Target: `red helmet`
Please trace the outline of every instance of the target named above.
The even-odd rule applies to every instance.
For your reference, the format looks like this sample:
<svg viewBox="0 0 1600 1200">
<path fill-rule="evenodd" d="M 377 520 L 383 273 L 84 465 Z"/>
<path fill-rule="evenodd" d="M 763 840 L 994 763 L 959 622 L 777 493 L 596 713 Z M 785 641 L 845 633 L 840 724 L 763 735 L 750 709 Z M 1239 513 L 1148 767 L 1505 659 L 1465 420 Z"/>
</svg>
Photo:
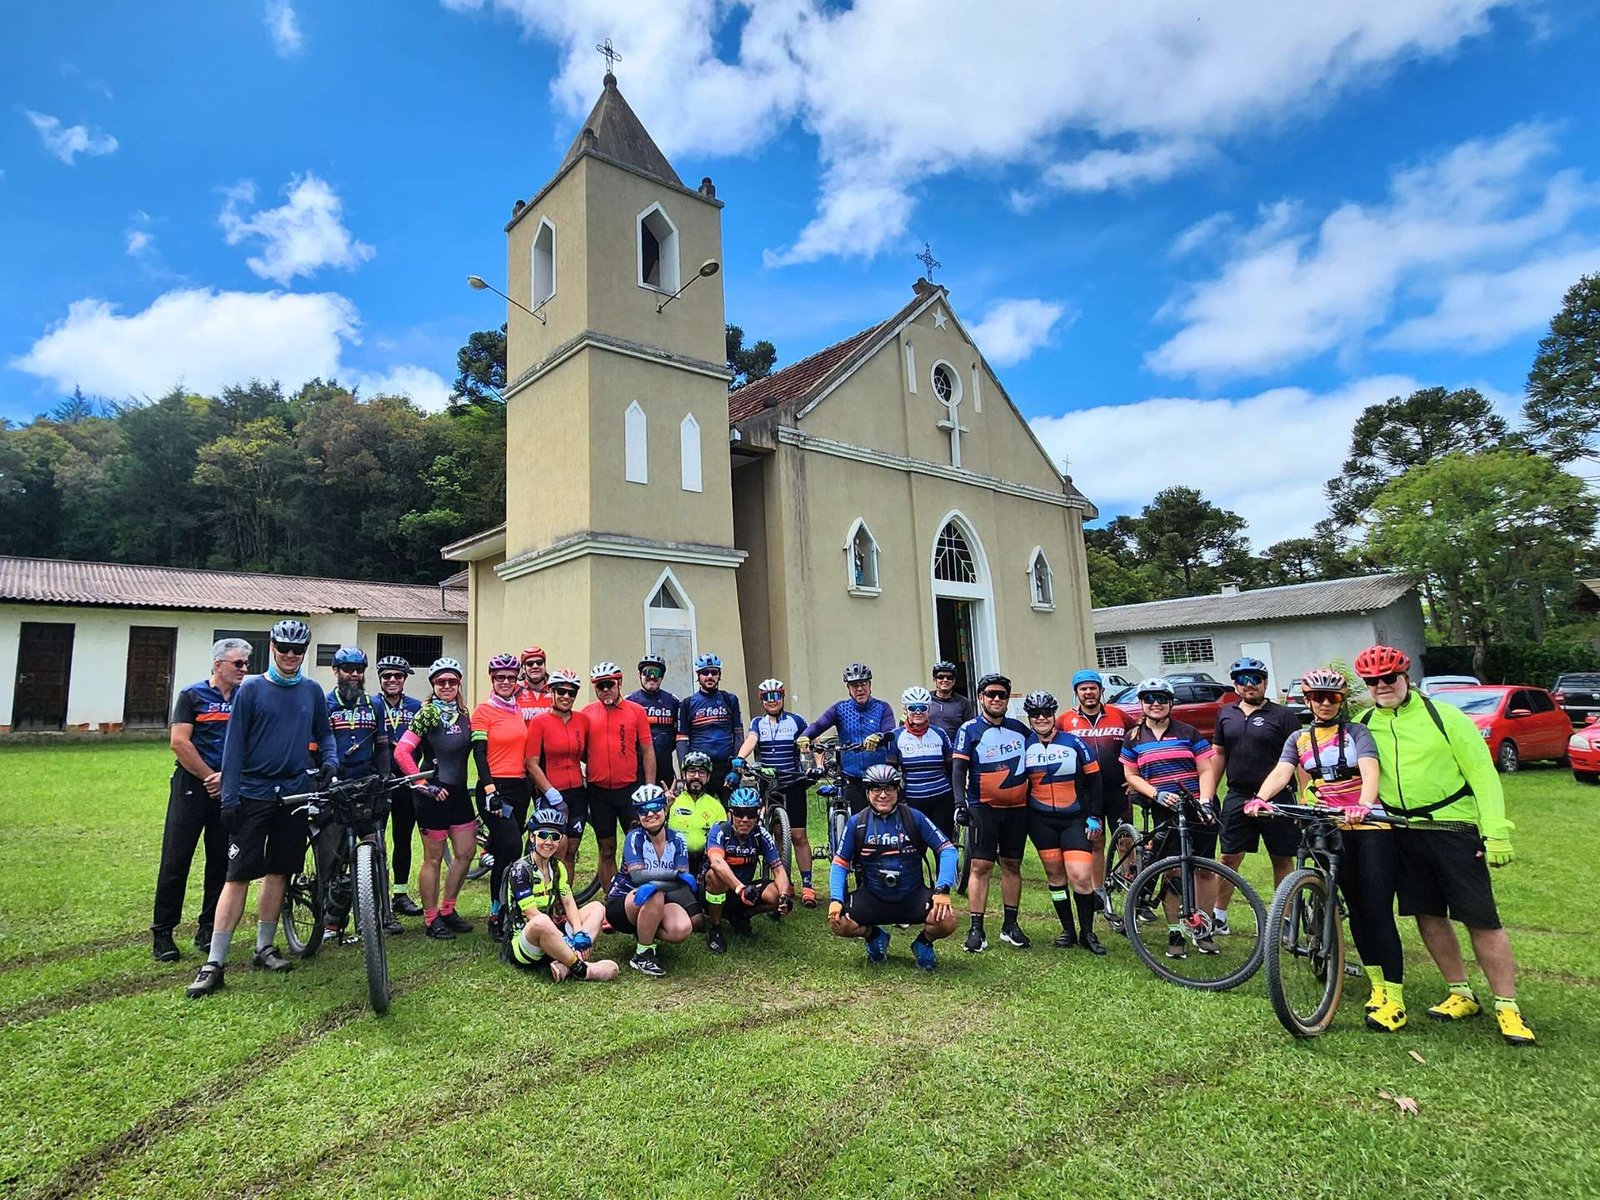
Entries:
<svg viewBox="0 0 1600 1200">
<path fill-rule="evenodd" d="M 1366 678 L 1375 677 L 1393 673 L 1405 673 L 1409 671 L 1412 660 L 1405 652 L 1393 647 L 1382 645 L 1375 645 L 1367 648 L 1357 655 L 1353 665 L 1357 675 Z"/>
<path fill-rule="evenodd" d="M 531 659 L 537 658 L 542 660 L 546 658 L 545 650 L 537 646 L 530 646 L 522 651 L 519 657 L 519 662 L 525 662 Z"/>
</svg>

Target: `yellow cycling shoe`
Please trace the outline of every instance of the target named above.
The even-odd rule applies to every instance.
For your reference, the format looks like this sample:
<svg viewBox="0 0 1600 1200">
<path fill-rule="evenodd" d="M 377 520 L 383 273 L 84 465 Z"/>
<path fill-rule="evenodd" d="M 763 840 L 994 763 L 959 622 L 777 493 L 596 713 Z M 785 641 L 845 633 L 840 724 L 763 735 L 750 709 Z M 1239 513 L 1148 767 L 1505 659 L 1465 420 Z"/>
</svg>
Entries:
<svg viewBox="0 0 1600 1200">
<path fill-rule="evenodd" d="M 1405 1027 L 1407 1023 L 1407 1017 L 1405 1009 L 1397 1003 L 1386 1000 L 1381 1006 L 1365 1015 L 1365 1023 L 1368 1029 L 1383 1032 L 1396 1032 Z"/>
<path fill-rule="evenodd" d="M 1520 1011 L 1509 1009 L 1497 1009 L 1496 1014 L 1499 1030 L 1504 1040 L 1511 1045 L 1532 1045 L 1536 1043 L 1535 1034 L 1523 1019 Z"/>
<path fill-rule="evenodd" d="M 1370 1014 L 1385 1006 L 1386 1002 L 1386 990 L 1382 983 L 1376 983 L 1372 986 L 1370 994 L 1365 1003 L 1365 1012 Z"/>
<path fill-rule="evenodd" d="M 1427 1010 L 1427 1015 L 1435 1020 L 1455 1021 L 1475 1016 L 1482 1010 L 1475 996 L 1451 992 L 1440 1002 Z"/>
</svg>

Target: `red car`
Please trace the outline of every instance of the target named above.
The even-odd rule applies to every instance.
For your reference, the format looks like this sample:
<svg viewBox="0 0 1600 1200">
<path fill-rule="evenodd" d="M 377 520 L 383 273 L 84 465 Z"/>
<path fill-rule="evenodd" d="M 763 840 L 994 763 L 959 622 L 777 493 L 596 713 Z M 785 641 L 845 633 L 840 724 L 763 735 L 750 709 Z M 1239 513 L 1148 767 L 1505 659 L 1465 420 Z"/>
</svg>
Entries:
<svg viewBox="0 0 1600 1200">
<path fill-rule="evenodd" d="M 1569 751 L 1568 743 L 1572 733 L 1571 721 L 1546 690 L 1532 687 L 1481 685 L 1441 688 L 1430 696 L 1434 703 L 1448 703 L 1465 711 L 1482 732 L 1499 770 L 1505 773 L 1515 772 L 1524 760 L 1549 759 L 1565 764 Z"/>
<path fill-rule="evenodd" d="M 1600 718 L 1590 716 L 1586 725 L 1572 732 L 1568 742 L 1568 754 L 1575 781 L 1583 783 L 1600 783 Z"/>
<path fill-rule="evenodd" d="M 1179 682 L 1174 684 L 1174 702 L 1171 712 L 1171 719 L 1192 725 L 1206 738 L 1213 738 L 1218 712 L 1223 705 L 1237 701 L 1238 695 L 1229 686 L 1213 682 Z M 1135 687 L 1114 695 L 1111 703 L 1137 720 L 1143 715 Z"/>
</svg>

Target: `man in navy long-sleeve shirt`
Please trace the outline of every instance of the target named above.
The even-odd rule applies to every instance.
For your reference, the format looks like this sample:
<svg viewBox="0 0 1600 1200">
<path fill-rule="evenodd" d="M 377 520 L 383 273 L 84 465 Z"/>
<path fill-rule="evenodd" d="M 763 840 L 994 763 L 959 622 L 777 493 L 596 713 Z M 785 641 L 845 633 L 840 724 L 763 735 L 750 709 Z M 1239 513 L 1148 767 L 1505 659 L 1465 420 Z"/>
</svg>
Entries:
<svg viewBox="0 0 1600 1200">
<path fill-rule="evenodd" d="M 306 818 L 279 802 L 279 794 L 294 794 L 331 781 L 338 764 L 337 745 L 330 726 L 326 695 L 302 670 L 312 631 L 301 621 L 288 619 L 277 622 L 271 629 L 271 660 L 266 675 L 247 678 L 235 692 L 222 758 L 220 807 L 230 841 L 227 880 L 218 904 L 209 958 L 187 991 L 192 999 L 215 992 L 224 986 L 224 967 L 250 882 L 259 878 L 257 946 L 251 966 L 277 972 L 292 969 L 292 963 L 277 950 L 273 940 L 289 873 L 303 865 L 308 833 Z M 321 759 L 320 771 L 312 772 L 311 746 Z"/>
<path fill-rule="evenodd" d="M 810 750 L 810 742 L 829 729 L 837 728 L 840 742 L 846 745 L 861 745 L 865 749 L 844 752 L 840 758 L 846 782 L 846 796 L 852 813 L 862 811 L 868 800 L 861 780 L 868 768 L 886 761 L 887 753 L 879 747 L 886 742 L 896 726 L 894 711 L 887 703 L 872 696 L 872 670 L 863 663 L 852 663 L 842 674 L 850 696 L 830 706 L 805 729 L 796 744 L 803 754 Z M 816 766 L 822 767 L 823 757 L 815 755 Z"/>
</svg>

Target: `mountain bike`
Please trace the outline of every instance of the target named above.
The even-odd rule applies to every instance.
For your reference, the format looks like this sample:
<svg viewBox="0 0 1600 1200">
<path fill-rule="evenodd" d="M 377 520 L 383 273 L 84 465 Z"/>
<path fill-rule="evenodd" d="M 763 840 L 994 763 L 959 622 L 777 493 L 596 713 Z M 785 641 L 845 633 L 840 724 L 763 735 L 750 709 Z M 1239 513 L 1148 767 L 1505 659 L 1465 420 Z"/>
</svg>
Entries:
<svg viewBox="0 0 1600 1200">
<path fill-rule="evenodd" d="M 1127 934 L 1124 914 L 1129 891 L 1134 880 L 1155 857 L 1157 852 L 1157 839 L 1148 807 L 1140 805 L 1142 831 L 1126 820 L 1120 822 L 1109 832 L 1107 843 L 1110 853 L 1105 877 L 1103 911 L 1109 927 L 1115 932 Z M 1147 904 L 1135 915 L 1140 922 L 1147 924 L 1159 920 L 1156 914 Z"/>
<path fill-rule="evenodd" d="M 782 791 L 778 786 L 776 771 L 766 767 L 753 767 L 748 764 L 738 769 L 741 786 L 748 786 L 756 790 L 761 800 L 758 823 L 761 828 L 765 829 L 777 847 L 780 862 L 786 874 L 793 880 L 793 850 L 790 838 L 791 828 Z M 772 875 L 764 860 L 757 871 L 757 881 L 764 883 L 771 881 Z"/>
<path fill-rule="evenodd" d="M 348 887 L 357 934 L 362 946 L 369 1000 L 374 1012 L 381 1015 L 389 1009 L 390 989 L 385 928 L 390 891 L 386 856 L 381 831 L 390 808 L 389 787 L 407 785 L 424 776 L 419 774 L 386 780 L 376 775 L 337 783 L 304 793 L 280 795 L 280 802 L 308 815 L 314 846 L 320 829 L 333 822 L 342 830 L 342 845 L 330 861 L 314 862 L 315 876 L 298 889 L 286 889 L 282 918 L 286 939 L 294 943 L 290 930 L 301 936 L 303 958 L 314 954 L 321 941 L 326 897 L 335 890 Z"/>
<path fill-rule="evenodd" d="M 1321 805 L 1273 804 L 1271 814 L 1288 818 L 1300 825 L 1301 835 L 1296 867 L 1276 889 L 1266 922 L 1273 942 L 1265 960 L 1267 986 L 1276 1016 L 1288 1032 L 1301 1039 L 1314 1038 L 1331 1026 L 1341 1001 L 1346 962 L 1346 947 L 1343 920 L 1346 908 L 1337 887 L 1339 862 L 1344 850 L 1341 809 Z M 1404 825 L 1404 821 L 1375 809 L 1369 819 L 1394 826 Z"/>
<path fill-rule="evenodd" d="M 816 789 L 818 795 L 826 804 L 827 845 L 825 850 L 813 850 L 813 860 L 831 863 L 842 845 L 849 820 L 851 816 L 842 761 L 843 753 L 865 750 L 861 744 L 841 744 L 835 739 L 813 743 L 813 751 L 823 757 L 822 767 L 812 767 L 808 772 L 809 777 L 821 780 Z"/>
<path fill-rule="evenodd" d="M 1157 977 L 1193 989 L 1216 991 L 1234 988 L 1259 970 L 1263 957 L 1262 933 L 1267 927 L 1267 912 L 1255 890 L 1235 871 L 1216 860 L 1196 854 L 1191 846 L 1190 817 L 1206 824 L 1216 824 L 1217 814 L 1199 805 L 1186 788 L 1181 785 L 1162 793 L 1177 797 L 1170 807 L 1171 819 L 1153 832 L 1154 854 L 1172 849 L 1176 841 L 1176 851 L 1147 863 L 1130 881 L 1124 901 L 1123 929 L 1138 956 Z M 1230 912 L 1230 933 L 1214 935 L 1211 907 L 1198 901 L 1201 879 L 1228 880 L 1235 888 L 1235 904 Z M 1158 916 L 1154 922 L 1140 919 L 1142 909 Z"/>
</svg>

